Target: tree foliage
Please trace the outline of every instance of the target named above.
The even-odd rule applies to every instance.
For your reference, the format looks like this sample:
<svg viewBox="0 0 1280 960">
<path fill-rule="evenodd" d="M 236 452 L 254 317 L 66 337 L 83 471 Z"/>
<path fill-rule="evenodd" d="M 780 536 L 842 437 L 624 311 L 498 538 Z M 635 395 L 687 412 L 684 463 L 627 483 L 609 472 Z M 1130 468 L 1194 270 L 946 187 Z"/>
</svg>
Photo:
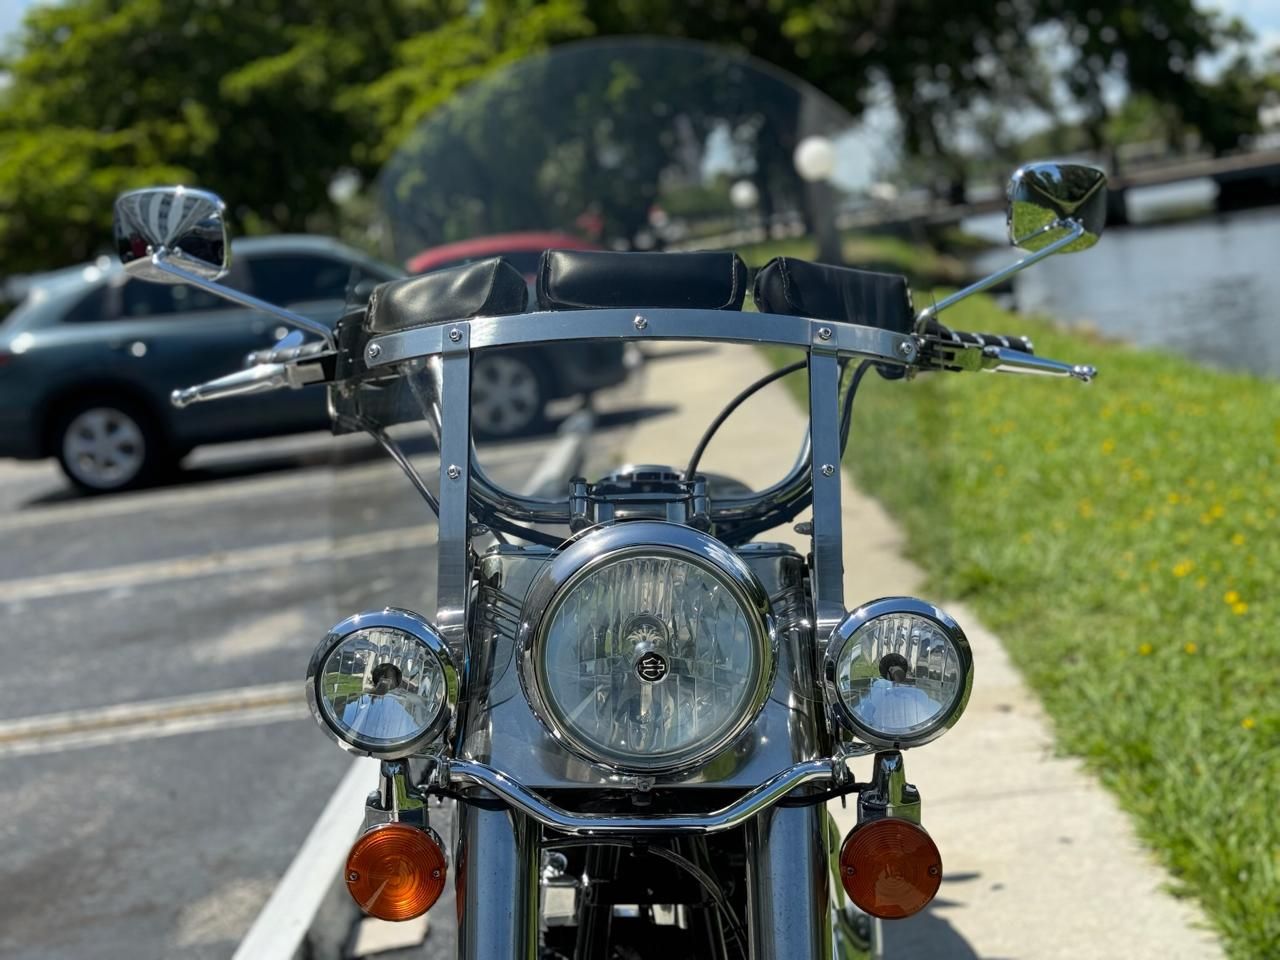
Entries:
<svg viewBox="0 0 1280 960">
<path fill-rule="evenodd" d="M 1055 112 L 1065 94 L 1083 112 L 1085 129 L 1096 147 L 1107 137 L 1109 83 L 1171 105 L 1171 123 L 1189 125 L 1217 149 L 1228 148 L 1252 128 L 1262 93 L 1243 59 L 1229 65 L 1212 84 L 1198 77 L 1194 64 L 1242 39 L 1239 27 L 1184 0 L 1115 4 L 1094 0 L 795 0 L 368 0 L 258 0 L 251 4 L 209 0 L 66 0 L 31 10 L 3 65 L 9 81 L 0 90 L 0 274 L 57 266 L 90 257 L 106 243 L 113 194 L 137 184 L 186 180 L 217 190 L 233 202 L 240 230 L 336 230 L 343 226 L 328 186 L 344 170 L 365 183 L 419 121 L 465 85 L 538 49 L 592 35 L 656 34 L 736 47 L 803 77 L 855 114 L 886 92 L 901 116 L 906 148 L 944 174 L 961 178 L 964 166 L 953 147 L 959 117 L 995 142 L 1008 135 L 1003 119 L 1029 107 Z"/>
</svg>

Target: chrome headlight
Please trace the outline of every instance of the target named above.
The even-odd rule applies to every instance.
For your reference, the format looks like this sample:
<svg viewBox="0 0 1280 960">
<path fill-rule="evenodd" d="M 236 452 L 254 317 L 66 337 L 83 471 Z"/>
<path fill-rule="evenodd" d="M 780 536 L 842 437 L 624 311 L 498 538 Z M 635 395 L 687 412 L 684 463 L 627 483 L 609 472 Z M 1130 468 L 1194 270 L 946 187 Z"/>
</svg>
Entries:
<svg viewBox="0 0 1280 960">
<path fill-rule="evenodd" d="M 310 710 L 323 730 L 349 752 L 386 759 L 405 758 L 443 734 L 456 704 L 458 686 L 457 671 L 445 645 L 430 622 L 410 611 L 392 608 L 355 615 L 334 627 L 316 649 L 308 667 L 306 691 Z"/>
<path fill-rule="evenodd" d="M 722 543 L 691 528 L 663 522 L 631 521 L 594 532 L 567 548 L 541 571 L 529 588 L 520 629 L 520 679 L 535 713 L 556 739 L 583 759 L 620 771 L 654 774 L 692 766 L 713 758 L 751 723 L 767 699 L 774 671 L 774 632 L 766 593 L 744 563 Z"/>
<path fill-rule="evenodd" d="M 825 696 L 841 721 L 867 743 L 894 748 L 920 745 L 937 737 L 958 720 L 968 700 L 972 685 L 972 657 L 969 644 L 958 624 L 938 608 L 913 598 L 898 597 L 876 600 L 847 615 L 834 631 L 827 646 L 823 672 Z"/>
</svg>

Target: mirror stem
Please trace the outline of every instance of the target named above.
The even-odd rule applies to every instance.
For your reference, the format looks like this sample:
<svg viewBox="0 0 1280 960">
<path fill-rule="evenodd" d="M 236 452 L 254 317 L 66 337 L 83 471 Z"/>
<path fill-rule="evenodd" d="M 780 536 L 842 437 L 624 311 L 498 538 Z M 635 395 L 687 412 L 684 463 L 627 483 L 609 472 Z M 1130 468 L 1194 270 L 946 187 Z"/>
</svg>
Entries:
<svg viewBox="0 0 1280 960">
<path fill-rule="evenodd" d="M 981 279 L 920 311 L 916 319 L 915 328 L 917 333 L 923 332 L 925 325 L 939 313 L 958 302 L 974 294 L 984 291 L 1032 265 L 1056 253 L 1077 240 L 1085 233 L 1085 227 L 1080 222 L 1069 220 L 1065 221 L 1059 220 L 1047 225 L 1022 241 L 1031 239 L 1037 235 L 1070 226 L 1070 232 L 1047 246 Z"/>
<path fill-rule="evenodd" d="M 170 262 L 162 250 L 151 254 L 151 263 L 155 268 L 171 275 L 186 283 L 241 306 L 267 313 L 290 325 L 320 337 L 331 350 L 335 348 L 332 330 L 324 324 L 216 282 L 205 279 Z"/>
</svg>

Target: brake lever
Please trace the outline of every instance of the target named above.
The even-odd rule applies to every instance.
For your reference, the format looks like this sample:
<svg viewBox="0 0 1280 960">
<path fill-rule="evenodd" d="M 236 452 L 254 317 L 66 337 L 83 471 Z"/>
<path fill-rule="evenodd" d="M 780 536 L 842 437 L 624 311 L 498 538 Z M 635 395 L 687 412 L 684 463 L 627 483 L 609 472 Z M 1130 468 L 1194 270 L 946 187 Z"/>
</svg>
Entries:
<svg viewBox="0 0 1280 960">
<path fill-rule="evenodd" d="M 180 409 L 195 403 L 272 391 L 286 388 L 297 389 L 308 384 L 324 381 L 325 377 L 323 366 L 317 362 L 304 364 L 281 362 L 256 365 L 216 379 L 187 388 L 174 390 L 169 397 L 172 405 Z"/>
<path fill-rule="evenodd" d="M 1075 365 L 993 345 L 958 344 L 953 341 L 924 337 L 921 353 L 920 365 L 926 368 L 959 371 L 982 371 L 1072 378 L 1088 384 L 1098 375 L 1093 365 Z"/>
</svg>

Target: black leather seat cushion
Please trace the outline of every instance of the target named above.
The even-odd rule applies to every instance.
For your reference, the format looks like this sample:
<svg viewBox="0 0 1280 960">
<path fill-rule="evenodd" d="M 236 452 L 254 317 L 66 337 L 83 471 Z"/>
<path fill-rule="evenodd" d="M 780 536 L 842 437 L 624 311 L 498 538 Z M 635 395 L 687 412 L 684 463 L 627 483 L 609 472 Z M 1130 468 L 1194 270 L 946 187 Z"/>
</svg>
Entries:
<svg viewBox="0 0 1280 960">
<path fill-rule="evenodd" d="M 479 316 L 498 316 L 522 313 L 527 309 L 528 291 L 525 279 L 517 269 L 499 256 L 488 259 L 442 269 L 418 276 L 382 283 L 375 288 L 370 299 L 365 324 L 368 333 L 383 334 L 414 327 L 452 322 Z"/>
<path fill-rule="evenodd" d="M 745 297 L 747 274 L 745 264 L 735 253 L 727 252 L 631 253 L 572 250 L 548 250 L 542 256 L 537 279 L 537 299 L 539 307 L 546 310 L 565 310 L 603 308 L 688 308 L 740 310 Z"/>
<path fill-rule="evenodd" d="M 914 320 L 914 312 L 907 280 L 904 276 L 840 267 L 778 256 L 767 264 L 755 275 L 754 298 L 758 309 L 764 312 L 803 316 L 820 320 L 850 322 L 905 333 L 911 332 Z"/>
</svg>

